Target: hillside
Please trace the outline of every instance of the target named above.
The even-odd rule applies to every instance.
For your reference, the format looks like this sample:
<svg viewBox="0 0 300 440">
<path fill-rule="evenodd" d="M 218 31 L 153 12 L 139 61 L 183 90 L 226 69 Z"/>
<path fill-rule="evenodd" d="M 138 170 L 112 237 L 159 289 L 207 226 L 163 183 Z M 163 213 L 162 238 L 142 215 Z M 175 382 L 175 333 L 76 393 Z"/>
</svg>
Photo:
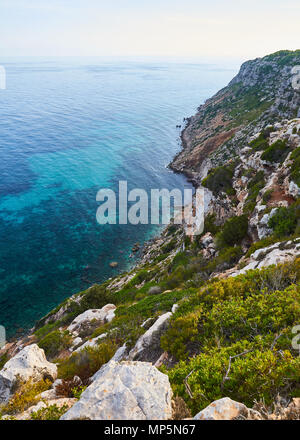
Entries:
<svg viewBox="0 0 300 440">
<path fill-rule="evenodd" d="M 300 64 L 300 51 L 281 51 L 265 57 L 245 62 L 242 66 L 237 76 L 223 89 L 199 107 L 198 112 L 188 120 L 187 124 L 181 135 L 183 150 L 176 156 L 171 164 L 171 168 L 179 172 L 183 172 L 193 180 L 197 186 L 200 182 L 203 171 L 205 172 L 208 166 L 217 165 L 230 158 L 238 155 L 239 151 L 252 135 L 259 131 L 268 124 L 299 116 L 300 96 L 298 92 L 291 87 L 291 70 L 293 66 Z"/>
<path fill-rule="evenodd" d="M 196 186 L 204 186 L 207 203 L 204 233 L 192 239 L 185 234 L 185 228 L 171 223 L 160 236 L 146 245 L 140 262 L 133 270 L 72 296 L 36 324 L 30 335 L 7 344 L 0 352 L 0 410 L 3 418 L 36 419 L 119 419 L 178 419 L 195 417 L 199 419 L 220 418 L 261 419 L 300 418 L 300 364 L 299 349 L 292 344 L 295 334 L 294 327 L 300 323 L 300 94 L 291 84 L 291 67 L 300 64 L 300 52 L 282 51 L 266 57 L 246 62 L 230 84 L 206 102 L 188 122 L 182 133 L 183 149 L 172 162 L 172 168 L 189 176 Z"/>
</svg>

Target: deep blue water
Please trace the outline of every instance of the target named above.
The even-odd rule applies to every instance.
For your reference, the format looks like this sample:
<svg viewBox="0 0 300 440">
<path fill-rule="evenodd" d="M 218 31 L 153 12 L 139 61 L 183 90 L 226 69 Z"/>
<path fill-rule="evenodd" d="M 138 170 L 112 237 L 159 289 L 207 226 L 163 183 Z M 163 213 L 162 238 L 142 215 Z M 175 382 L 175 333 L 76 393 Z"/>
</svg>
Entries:
<svg viewBox="0 0 300 440">
<path fill-rule="evenodd" d="M 87 59 L 20 59 L 0 60 L 7 72 L 7 90 L 0 90 L 0 324 L 5 326 L 9 335 L 13 335 L 18 328 L 28 328 L 65 298 L 97 281 L 101 281 L 129 267 L 134 262 L 129 257 L 133 244 L 138 241 L 142 243 L 158 232 L 158 226 L 107 225 L 103 226 L 96 223 L 96 192 L 104 187 L 117 189 L 119 180 L 127 180 L 129 188 L 183 188 L 186 182 L 184 177 L 171 172 L 166 166 L 180 147 L 176 125 L 182 123 L 183 118 L 194 113 L 198 105 L 226 84 L 236 72 L 235 66 L 223 68 L 218 65 L 176 61 Z M 108 264 L 112 261 L 119 261 L 118 269 L 112 269 Z"/>
</svg>

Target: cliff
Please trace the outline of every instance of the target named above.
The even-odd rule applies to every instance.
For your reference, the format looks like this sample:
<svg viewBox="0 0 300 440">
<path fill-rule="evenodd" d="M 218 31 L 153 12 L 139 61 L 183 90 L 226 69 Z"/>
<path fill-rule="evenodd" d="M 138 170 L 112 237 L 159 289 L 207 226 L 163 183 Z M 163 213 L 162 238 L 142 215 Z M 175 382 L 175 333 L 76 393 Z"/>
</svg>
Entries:
<svg viewBox="0 0 300 440">
<path fill-rule="evenodd" d="M 293 89 L 291 83 L 292 77 L 291 70 L 293 66 L 300 64 L 300 51 L 293 52 L 289 51 L 281 51 L 265 57 L 245 62 L 242 66 L 237 76 L 223 89 L 199 107 L 198 112 L 193 116 L 189 118 L 186 126 L 181 135 L 183 150 L 176 156 L 171 164 L 171 168 L 178 172 L 183 172 L 197 184 L 209 166 L 221 164 L 225 160 L 238 155 L 239 151 L 251 136 L 259 131 L 265 126 L 284 119 L 289 119 L 299 116 L 300 100 L 299 92 Z"/>
</svg>

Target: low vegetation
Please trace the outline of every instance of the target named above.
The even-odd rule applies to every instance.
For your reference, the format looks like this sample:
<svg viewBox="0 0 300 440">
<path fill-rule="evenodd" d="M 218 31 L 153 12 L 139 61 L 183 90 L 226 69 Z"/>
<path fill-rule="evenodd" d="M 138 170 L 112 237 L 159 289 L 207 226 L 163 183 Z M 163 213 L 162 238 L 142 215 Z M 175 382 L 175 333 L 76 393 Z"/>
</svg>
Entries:
<svg viewBox="0 0 300 440">
<path fill-rule="evenodd" d="M 300 396 L 300 359 L 291 346 L 292 334 L 291 329 L 300 319 L 300 258 L 296 262 L 260 270 L 250 271 L 245 275 L 214 282 L 183 301 L 173 317 L 169 328 L 161 340 L 161 346 L 179 361 L 170 371 L 163 367 L 163 371 L 168 374 L 175 393 L 182 397 L 186 402 L 193 414 L 199 411 L 212 401 L 225 396 L 252 406 L 255 399 L 263 399 L 267 403 L 271 403 L 277 394 L 289 396 Z M 189 390 L 184 382 L 188 376 Z"/>
<path fill-rule="evenodd" d="M 0 416 L 4 415 L 14 415 L 24 411 L 30 407 L 35 405 L 39 400 L 39 395 L 50 388 L 51 384 L 50 380 L 42 380 L 36 383 L 32 383 L 32 381 L 28 381 L 27 383 L 21 382 L 19 380 L 15 386 L 15 392 L 13 396 L 8 403 L 0 407 Z"/>
</svg>

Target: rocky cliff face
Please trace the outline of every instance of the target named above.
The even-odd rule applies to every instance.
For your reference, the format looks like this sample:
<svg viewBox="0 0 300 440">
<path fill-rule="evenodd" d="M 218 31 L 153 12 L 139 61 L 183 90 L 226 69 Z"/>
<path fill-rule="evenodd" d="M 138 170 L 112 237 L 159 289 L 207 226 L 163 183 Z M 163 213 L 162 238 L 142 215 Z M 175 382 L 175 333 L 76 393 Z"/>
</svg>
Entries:
<svg viewBox="0 0 300 440">
<path fill-rule="evenodd" d="M 188 120 L 187 126 L 182 133 L 183 150 L 176 156 L 171 165 L 171 169 L 184 173 L 194 181 L 196 185 L 206 175 L 207 169 L 237 155 L 245 142 L 267 124 L 272 124 L 283 119 L 289 119 L 299 116 L 300 100 L 300 93 L 292 87 L 292 67 L 300 64 L 300 51 L 293 52 L 282 51 L 272 55 L 249 61 L 243 64 L 237 76 L 223 89 L 199 107 L 198 112 Z"/>
</svg>

